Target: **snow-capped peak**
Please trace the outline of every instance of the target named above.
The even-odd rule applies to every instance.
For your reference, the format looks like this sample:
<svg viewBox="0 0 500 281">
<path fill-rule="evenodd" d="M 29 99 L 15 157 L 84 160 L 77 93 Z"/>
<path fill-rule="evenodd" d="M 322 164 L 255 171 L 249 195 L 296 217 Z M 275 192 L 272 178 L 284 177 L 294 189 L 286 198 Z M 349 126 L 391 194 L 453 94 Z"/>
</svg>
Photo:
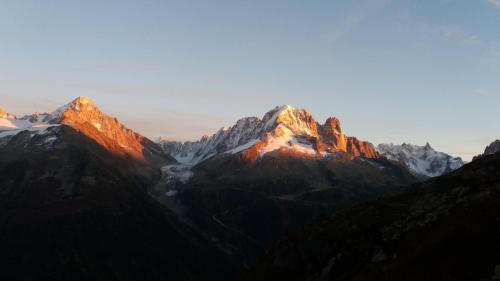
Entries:
<svg viewBox="0 0 500 281">
<path fill-rule="evenodd" d="M 376 150 L 388 159 L 400 162 L 406 166 L 414 175 L 422 179 L 438 176 L 448 173 L 463 166 L 466 163 L 460 158 L 451 156 L 442 152 L 435 151 L 427 141 L 426 146 L 421 146 L 405 143 L 400 145 L 388 144 L 379 144 Z"/>
<path fill-rule="evenodd" d="M 318 136 L 317 127 L 317 123 L 310 113 L 303 109 L 295 109 L 293 106 L 285 105 L 278 108 L 278 110 L 271 120 L 270 120 L 274 126 L 284 125 L 294 133 L 299 135 Z"/>
<path fill-rule="evenodd" d="M 156 144 L 122 125 L 117 119 L 104 113 L 87 97 L 81 96 L 58 108 L 50 114 L 45 113 L 41 114 L 37 113 L 19 118 L 0 118 L 0 138 L 7 136 L 12 136 L 24 130 L 34 131 L 43 129 L 51 126 L 66 125 L 84 134 L 112 152 L 117 154 L 128 155 L 143 160 L 146 158 L 152 159 L 159 155 L 163 157 L 164 153 Z"/>
<path fill-rule="evenodd" d="M 95 107 L 95 106 L 94 102 L 87 97 L 85 96 L 80 96 L 71 102 L 70 105 L 74 110 L 79 111 L 92 111 Z"/>
<path fill-rule="evenodd" d="M 254 147 L 258 147 L 259 152 L 251 154 L 262 156 L 273 151 L 290 150 L 296 153 L 316 157 L 321 157 L 333 152 L 341 152 L 350 153 L 354 156 L 362 156 L 373 157 L 378 155 L 371 144 L 360 141 L 352 137 L 346 137 L 342 132 L 338 119 L 330 117 L 324 125 L 320 125 L 309 112 L 303 109 L 297 109 L 288 105 L 274 107 L 261 118 L 249 117 L 238 120 L 234 126 L 220 130 L 209 138 L 203 138 L 199 141 L 186 143 L 162 141 L 161 143 L 166 151 L 176 158 L 180 162 L 195 164 L 215 155 L 226 153 L 241 153 L 249 150 Z"/>
<path fill-rule="evenodd" d="M 56 110 L 51 113 L 40 113 L 36 112 L 33 114 L 24 116 L 19 118 L 12 114 L 8 113 L 4 110 L 0 108 L 0 138 L 14 135 L 24 130 L 40 132 L 49 127 L 56 126 L 63 124 L 71 125 L 76 122 L 69 121 L 71 114 L 68 112 L 76 113 L 93 111 L 97 108 L 91 100 L 88 97 L 82 96 L 75 99 L 69 103 L 56 109 Z M 94 119 L 87 118 L 90 124 L 99 129 L 101 128 L 100 123 L 96 121 L 97 114 L 92 114 Z"/>
<path fill-rule="evenodd" d="M 95 109 L 99 109 L 95 106 L 94 102 L 87 97 L 85 96 L 80 96 L 75 99 L 69 103 L 56 109 L 51 115 L 55 118 L 60 116 L 70 109 L 71 109 L 76 112 L 80 112 L 91 111 Z"/>
</svg>

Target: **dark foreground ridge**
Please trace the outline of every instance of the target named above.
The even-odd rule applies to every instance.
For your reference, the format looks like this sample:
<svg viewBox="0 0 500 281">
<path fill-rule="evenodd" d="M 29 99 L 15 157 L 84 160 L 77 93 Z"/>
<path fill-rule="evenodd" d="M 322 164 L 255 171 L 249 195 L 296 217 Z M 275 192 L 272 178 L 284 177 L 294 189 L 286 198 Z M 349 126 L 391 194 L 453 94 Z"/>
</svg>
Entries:
<svg viewBox="0 0 500 281">
<path fill-rule="evenodd" d="M 33 135 L 26 131 L 18 134 L 0 149 L 0 269 L 2 280 L 227 280 L 230 275 L 231 262 L 208 241 L 176 218 L 174 214 L 149 197 L 144 189 L 160 176 L 158 167 L 131 157 L 115 155 L 84 134 L 66 125 L 50 128 L 42 135 Z"/>
<path fill-rule="evenodd" d="M 264 281 L 293 280 L 434 280 L 498 280 L 500 273 L 500 175 L 500 154 L 483 157 L 450 174 L 413 187 L 405 194 L 360 205 L 332 216 L 319 219 L 302 230 L 279 239 L 248 276 L 246 280 Z"/>
</svg>

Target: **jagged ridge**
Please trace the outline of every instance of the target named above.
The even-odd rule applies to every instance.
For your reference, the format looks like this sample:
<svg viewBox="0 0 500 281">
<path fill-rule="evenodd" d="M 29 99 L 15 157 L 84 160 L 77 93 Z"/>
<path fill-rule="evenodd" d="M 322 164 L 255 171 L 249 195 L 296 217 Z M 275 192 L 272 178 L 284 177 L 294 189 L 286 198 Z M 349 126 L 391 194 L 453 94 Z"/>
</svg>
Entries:
<svg viewBox="0 0 500 281">
<path fill-rule="evenodd" d="M 162 150 L 158 145 L 141 135 L 127 128 L 123 125 L 115 118 L 105 114 L 87 97 L 82 96 L 75 99 L 71 102 L 57 109 L 51 113 L 36 113 L 32 115 L 28 115 L 18 118 L 13 115 L 4 113 L 0 120 L 0 138 L 5 137 L 11 137 L 25 130 L 31 131 L 35 134 L 44 134 L 47 128 L 54 126 L 67 125 L 89 137 L 110 151 L 117 155 L 128 156 L 141 160 L 148 161 L 161 162 L 165 160 L 172 161 Z"/>
<path fill-rule="evenodd" d="M 479 159 L 480 158 L 484 156 L 492 155 L 497 153 L 500 152 L 500 140 L 497 139 L 488 145 L 485 149 L 483 154 L 480 154 L 474 157 L 473 160 Z"/>
<path fill-rule="evenodd" d="M 337 118 L 328 118 L 324 124 L 319 124 L 310 113 L 303 109 L 296 109 L 288 105 L 284 105 L 273 109 L 265 114 L 262 119 L 255 117 L 249 117 L 238 120 L 234 126 L 227 128 L 223 128 L 210 137 L 206 136 L 196 142 L 179 142 L 163 140 L 159 141 L 163 148 L 180 162 L 195 164 L 220 153 L 242 153 L 250 160 L 254 161 L 265 154 L 276 151 L 288 151 L 312 157 L 324 157 L 333 153 L 342 153 L 353 157 L 360 156 L 371 158 L 380 156 L 371 144 L 345 135 Z"/>
<path fill-rule="evenodd" d="M 453 157 L 445 153 L 434 150 L 428 142 L 425 146 L 412 145 L 404 143 L 401 145 L 396 145 L 392 144 L 380 144 L 376 147 L 378 152 L 389 159 L 400 162 L 406 166 L 416 177 L 423 179 L 442 175 L 446 174 L 463 166 L 466 163 L 459 157 Z"/>
</svg>

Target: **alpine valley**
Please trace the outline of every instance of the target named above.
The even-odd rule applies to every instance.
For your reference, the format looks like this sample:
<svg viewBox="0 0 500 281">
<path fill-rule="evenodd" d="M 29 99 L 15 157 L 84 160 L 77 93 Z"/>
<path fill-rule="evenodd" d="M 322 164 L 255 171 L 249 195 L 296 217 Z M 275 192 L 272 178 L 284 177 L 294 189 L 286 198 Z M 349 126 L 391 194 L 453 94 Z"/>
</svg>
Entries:
<svg viewBox="0 0 500 281">
<path fill-rule="evenodd" d="M 286 105 L 273 108 L 261 117 L 248 117 L 199 140 L 186 142 L 171 141 L 168 136 L 153 141 L 127 128 L 116 119 L 104 113 L 89 98 L 80 97 L 48 113 L 40 113 L 19 117 L 0 109 L 0 269 L 2 280 L 254 280 L 494 280 L 500 275 L 499 214 L 500 159 L 498 140 L 470 163 L 435 150 L 430 146 L 383 144 L 375 145 L 345 133 L 338 118 L 331 117 L 321 124 L 307 111 Z"/>
</svg>

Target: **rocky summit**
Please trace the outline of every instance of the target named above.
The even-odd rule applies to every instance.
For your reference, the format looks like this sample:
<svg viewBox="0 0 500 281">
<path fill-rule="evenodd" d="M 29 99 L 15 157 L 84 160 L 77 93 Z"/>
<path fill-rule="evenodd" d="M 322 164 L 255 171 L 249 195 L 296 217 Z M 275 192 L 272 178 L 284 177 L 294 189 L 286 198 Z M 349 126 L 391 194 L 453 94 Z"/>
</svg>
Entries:
<svg viewBox="0 0 500 281">
<path fill-rule="evenodd" d="M 119 154 L 126 154 L 137 159 L 151 161 L 161 161 L 165 156 L 161 149 L 153 142 L 141 135 L 127 128 L 123 125 L 115 118 L 105 114 L 87 97 L 78 97 L 70 103 L 58 109 L 48 117 L 48 122 L 54 124 L 63 124 L 71 126 L 94 140 L 105 147 L 109 150 Z"/>
<path fill-rule="evenodd" d="M 115 118 L 104 113 L 87 97 L 78 97 L 69 103 L 56 109 L 56 110 L 50 113 L 36 113 L 18 118 L 12 115 L 4 115 L 0 121 L 0 138 L 5 137 L 10 137 L 22 131 L 27 130 L 35 134 L 43 134 L 43 131 L 50 127 L 64 125 L 69 126 L 87 136 L 115 154 L 134 158 L 143 161 L 166 162 L 174 160 L 164 153 L 162 149 L 155 143 L 141 135 L 127 128 L 123 125 Z"/>
<path fill-rule="evenodd" d="M 491 144 L 487 146 L 484 152 L 484 155 L 491 155 L 496 153 L 500 151 L 500 140 L 495 140 L 495 141 L 491 143 Z"/>
<path fill-rule="evenodd" d="M 198 141 L 182 143 L 162 140 L 160 143 L 168 153 L 175 157 L 178 161 L 194 165 L 210 157 L 224 153 L 241 154 L 250 161 L 255 161 L 267 153 L 290 153 L 306 157 L 321 158 L 337 153 L 343 154 L 347 157 L 355 157 L 360 156 L 370 158 L 380 157 L 372 144 L 345 135 L 337 118 L 328 118 L 324 124 L 319 124 L 310 113 L 303 109 L 297 109 L 287 105 L 276 107 L 265 114 L 262 118 L 250 117 L 238 120 L 235 125 L 228 128 L 223 128 L 210 137 L 204 137 Z"/>
<path fill-rule="evenodd" d="M 500 152 L 500 139 L 499 141 L 498 139 L 494 141 L 487 146 L 484 151 L 483 154 L 480 154 L 474 157 L 474 160 L 484 156 L 492 155 L 497 153 Z"/>
</svg>

